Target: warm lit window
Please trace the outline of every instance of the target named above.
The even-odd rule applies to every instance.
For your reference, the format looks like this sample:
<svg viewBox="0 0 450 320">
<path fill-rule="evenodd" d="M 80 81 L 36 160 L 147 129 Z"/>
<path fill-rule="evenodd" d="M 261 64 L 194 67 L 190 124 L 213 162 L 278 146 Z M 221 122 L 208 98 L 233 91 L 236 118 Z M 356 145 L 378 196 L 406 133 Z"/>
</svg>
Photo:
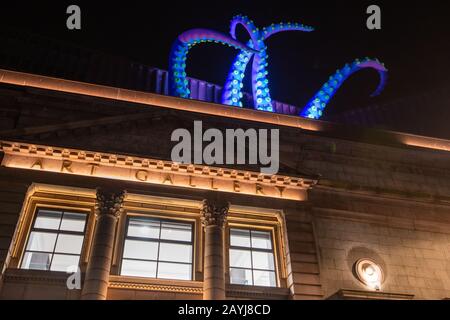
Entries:
<svg viewBox="0 0 450 320">
<path fill-rule="evenodd" d="M 123 252 L 123 256 L 121 268 L 121 275 L 158 278 L 188 280 L 192 280 L 193 241 L 192 237 L 193 233 L 192 231 L 193 225 L 190 223 L 183 223 L 143 217 L 129 217 L 128 222 Z"/>
<path fill-rule="evenodd" d="M 229 253 L 230 275 L 230 283 L 235 284 L 262 286 L 268 286 L 273 287 L 277 286 L 273 246 L 271 232 L 266 231 L 232 228 L 230 231 L 230 246 Z"/>
<path fill-rule="evenodd" d="M 27 243 L 21 265 L 22 269 L 61 271 L 65 272 L 73 268 L 78 267 L 83 243 L 86 223 L 86 214 L 55 210 L 39 209 L 35 217 Z"/>
</svg>

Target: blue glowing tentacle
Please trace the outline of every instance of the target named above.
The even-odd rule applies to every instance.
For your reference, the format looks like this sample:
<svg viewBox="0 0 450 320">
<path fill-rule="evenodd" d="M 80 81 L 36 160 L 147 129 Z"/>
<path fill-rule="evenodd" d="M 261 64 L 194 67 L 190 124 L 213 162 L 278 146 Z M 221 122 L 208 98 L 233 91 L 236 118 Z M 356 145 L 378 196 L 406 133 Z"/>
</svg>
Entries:
<svg viewBox="0 0 450 320">
<path fill-rule="evenodd" d="M 221 103 L 229 105 L 242 107 L 242 91 L 246 68 L 252 57 L 253 53 L 248 52 L 241 50 L 234 60 L 229 72 L 227 79 L 223 88 Z M 240 24 L 246 30 L 250 37 L 250 39 L 247 44 L 248 46 L 260 51 L 262 42 L 259 30 L 248 17 L 241 15 L 236 15 L 231 21 L 230 30 L 230 34 L 233 39 L 236 39 L 236 29 Z"/>
<path fill-rule="evenodd" d="M 222 103 L 224 104 L 242 107 L 242 96 L 243 80 L 245 76 L 245 71 L 250 60 L 253 55 L 252 76 L 252 89 L 254 104 L 254 108 L 258 110 L 269 111 L 273 111 L 269 92 L 266 67 L 267 67 L 267 52 L 266 47 L 260 48 L 260 52 L 255 54 L 241 51 L 234 61 L 223 90 L 222 99 Z M 250 41 L 248 46 L 252 46 Z"/>
<path fill-rule="evenodd" d="M 253 53 L 249 53 L 242 50 L 236 57 L 229 73 L 227 79 L 223 88 L 222 95 L 221 103 L 223 104 L 242 107 L 243 105 L 241 100 L 243 96 L 242 90 L 243 86 L 243 80 L 245 76 L 245 73 L 247 66 L 253 55 Z"/>
<path fill-rule="evenodd" d="M 268 63 L 267 46 L 263 43 L 258 53 L 256 53 L 253 61 L 252 80 L 253 95 L 255 102 L 255 108 L 259 110 L 274 112 L 272 103 L 269 86 L 268 73 L 267 69 Z M 288 22 L 288 23 L 273 24 L 262 29 L 261 33 L 262 41 L 267 39 L 272 35 L 280 32 L 291 31 L 299 31 L 310 32 L 314 30 L 313 28 L 302 24 Z"/>
<path fill-rule="evenodd" d="M 253 63 L 252 68 L 252 89 L 253 93 L 254 105 L 255 109 L 265 111 L 273 112 L 272 102 L 270 94 L 269 86 L 269 81 L 267 78 L 268 72 L 265 68 L 268 66 L 267 59 L 268 59 L 267 48 L 265 47 L 254 55 Z"/>
<path fill-rule="evenodd" d="M 252 90 L 255 110 L 273 111 L 272 102 L 268 85 L 269 82 L 267 78 L 268 72 L 266 69 L 268 65 L 267 58 L 268 60 L 267 48 L 263 41 L 275 33 L 286 31 L 302 31 L 309 32 L 315 30 L 311 27 L 296 23 L 285 23 L 273 24 L 260 31 L 254 26 L 253 21 L 249 20 L 247 16 L 238 15 L 232 18 L 230 32 L 231 36 L 236 39 L 236 26 L 241 25 L 246 29 L 249 34 L 251 39 L 247 45 L 260 51 L 254 57 L 252 68 Z M 222 103 L 235 106 L 242 106 L 242 90 L 246 67 L 253 54 L 241 51 L 234 61 L 225 84 L 222 97 Z"/>
<path fill-rule="evenodd" d="M 366 58 L 362 60 L 356 59 L 353 63 L 345 65 L 342 69 L 336 71 L 322 87 L 319 91 L 307 104 L 300 113 L 301 116 L 313 119 L 319 119 L 322 115 L 326 105 L 349 76 L 358 71 L 367 68 L 371 68 L 379 72 L 380 80 L 377 89 L 370 95 L 373 96 L 380 94 L 384 87 L 387 79 L 387 70 L 382 63 L 375 59 Z"/>
<path fill-rule="evenodd" d="M 233 39 L 236 39 L 236 29 L 238 25 L 240 25 L 244 27 L 249 35 L 254 49 L 259 50 L 258 46 L 262 43 L 259 30 L 254 24 L 255 23 L 246 16 L 241 15 L 237 15 L 232 18 L 230 28 L 230 34 Z"/>
<path fill-rule="evenodd" d="M 180 35 L 172 46 L 169 63 L 169 83 L 170 85 L 169 90 L 170 95 L 185 98 L 190 98 L 190 91 L 188 88 L 188 82 L 186 72 L 186 60 L 190 48 L 201 43 L 212 42 L 227 45 L 246 52 L 257 52 L 257 51 L 224 34 L 206 29 L 193 29 L 185 32 Z"/>
<path fill-rule="evenodd" d="M 275 34 L 280 32 L 293 31 L 297 31 L 310 32 L 314 31 L 314 28 L 309 26 L 303 25 L 303 24 L 287 22 L 288 23 L 283 23 L 273 24 L 267 27 L 263 28 L 262 33 L 264 40 Z"/>
</svg>

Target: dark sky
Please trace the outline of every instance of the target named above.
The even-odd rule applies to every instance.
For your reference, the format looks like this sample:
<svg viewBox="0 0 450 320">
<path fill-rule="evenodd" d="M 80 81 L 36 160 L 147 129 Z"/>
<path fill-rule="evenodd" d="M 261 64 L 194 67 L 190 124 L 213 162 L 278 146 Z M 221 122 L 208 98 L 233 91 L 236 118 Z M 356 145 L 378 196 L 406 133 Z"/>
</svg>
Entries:
<svg viewBox="0 0 450 320">
<path fill-rule="evenodd" d="M 269 2 L 243 0 L 239 1 L 130 1 L 69 1 L 35 1 L 29 2 L 17 1 L 7 4 L 4 0 L 0 6 L 0 27 L 16 28 L 126 58 L 160 68 L 167 69 L 170 46 L 178 34 L 190 28 L 204 27 L 228 33 L 230 17 L 238 13 L 246 14 L 260 27 L 276 22 L 287 21 L 300 22 L 315 27 L 317 31 L 310 33 L 294 32 L 279 34 L 268 40 L 270 63 L 269 67 L 272 95 L 274 99 L 301 106 L 312 96 L 336 69 L 358 57 L 378 57 L 389 70 L 389 81 L 385 92 L 378 98 L 367 97 L 376 86 L 377 76 L 374 71 L 364 71 L 350 78 L 329 105 L 336 111 L 374 103 L 383 103 L 398 98 L 450 84 L 450 5 L 441 0 L 415 1 L 282 1 L 276 0 Z M 217 45 L 196 47 L 191 51 L 188 64 L 188 75 L 222 85 L 236 51 L 229 48 Z M 79 4 L 82 12 L 82 31 L 70 31 L 66 29 L 66 7 L 70 4 Z M 366 7 L 371 4 L 378 4 L 382 10 L 382 30 L 371 31 L 366 28 Z M 247 36 L 241 31 L 239 38 L 245 40 Z"/>
</svg>

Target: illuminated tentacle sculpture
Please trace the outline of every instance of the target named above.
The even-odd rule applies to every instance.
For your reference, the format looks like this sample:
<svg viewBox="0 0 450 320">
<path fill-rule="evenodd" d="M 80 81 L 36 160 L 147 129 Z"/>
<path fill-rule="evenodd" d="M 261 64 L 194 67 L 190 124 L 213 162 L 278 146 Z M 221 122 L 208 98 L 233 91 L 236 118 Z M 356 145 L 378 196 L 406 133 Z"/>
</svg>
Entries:
<svg viewBox="0 0 450 320">
<path fill-rule="evenodd" d="M 270 94 L 267 68 L 268 64 L 267 48 L 264 41 L 272 35 L 279 32 L 290 31 L 304 31 L 308 32 L 313 31 L 313 28 L 296 23 L 286 23 L 274 24 L 261 30 L 255 27 L 254 23 L 247 16 L 237 15 L 232 19 L 231 24 L 230 33 L 233 39 L 236 39 L 236 27 L 241 24 L 250 36 L 248 46 L 258 50 L 256 54 L 248 51 L 242 51 L 238 54 L 233 63 L 223 90 L 222 99 L 222 103 L 224 104 L 242 107 L 242 91 L 246 68 L 253 56 L 252 75 L 252 89 L 254 105 L 254 109 L 273 112 L 272 102 Z"/>
<path fill-rule="evenodd" d="M 190 48 L 197 44 L 207 42 L 214 42 L 234 47 L 240 51 L 234 61 L 223 90 L 222 99 L 223 104 L 242 107 L 242 95 L 243 81 L 248 64 L 253 57 L 252 68 L 252 89 L 255 110 L 274 112 L 268 84 L 267 61 L 268 57 L 265 42 L 269 37 L 279 32 L 292 31 L 313 31 L 313 28 L 299 24 L 284 23 L 274 24 L 261 30 L 255 27 L 254 23 L 245 16 L 239 15 L 232 19 L 230 31 L 231 37 L 218 32 L 205 29 L 192 29 L 181 34 L 173 45 L 170 57 L 169 70 L 170 95 L 185 98 L 190 98 L 190 94 L 186 72 L 186 60 Z M 314 119 L 320 119 L 324 110 L 330 100 L 349 76 L 362 69 L 370 68 L 378 71 L 380 78 L 379 84 L 372 96 L 378 95 L 383 90 L 387 77 L 387 71 L 383 64 L 376 60 L 365 58 L 346 65 L 331 77 L 301 111 L 299 115 Z M 246 45 L 236 40 L 236 27 L 242 25 L 251 38 Z"/>
<path fill-rule="evenodd" d="M 357 59 L 352 64 L 347 64 L 341 69 L 336 71 L 315 95 L 307 104 L 300 113 L 301 116 L 313 119 L 320 119 L 326 106 L 330 100 L 345 81 L 350 76 L 354 73 L 362 69 L 371 68 L 379 72 L 380 80 L 377 89 L 370 95 L 373 96 L 379 95 L 383 89 L 385 85 L 387 77 L 387 70 L 382 63 L 375 59 L 366 58 L 361 60 Z"/>
<path fill-rule="evenodd" d="M 233 47 L 244 52 L 256 53 L 257 52 L 253 49 L 228 36 L 221 33 L 206 29 L 192 29 L 181 34 L 174 43 L 171 51 L 169 65 L 169 74 L 170 94 L 177 97 L 188 98 L 190 97 L 190 91 L 188 88 L 188 82 L 186 72 L 186 61 L 189 49 L 198 44 L 202 43 L 211 42 L 218 43 Z"/>
</svg>

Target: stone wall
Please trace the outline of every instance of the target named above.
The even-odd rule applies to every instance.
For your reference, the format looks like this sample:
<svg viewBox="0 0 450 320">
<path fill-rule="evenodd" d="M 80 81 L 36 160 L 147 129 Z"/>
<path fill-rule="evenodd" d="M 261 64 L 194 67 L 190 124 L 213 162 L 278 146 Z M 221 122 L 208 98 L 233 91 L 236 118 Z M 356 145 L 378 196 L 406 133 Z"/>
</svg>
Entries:
<svg viewBox="0 0 450 320">
<path fill-rule="evenodd" d="M 322 208 L 315 207 L 313 211 L 320 261 L 320 271 L 325 297 L 329 297 L 341 289 L 349 289 L 368 290 L 353 276 L 353 266 L 358 259 L 369 258 L 381 265 L 385 276 L 381 291 L 414 295 L 414 299 L 442 299 L 450 297 L 450 208 L 430 203 L 415 203 L 377 197 L 335 195 L 335 202 L 329 193 L 329 197 L 317 195 L 316 201 L 321 198 Z"/>
</svg>

